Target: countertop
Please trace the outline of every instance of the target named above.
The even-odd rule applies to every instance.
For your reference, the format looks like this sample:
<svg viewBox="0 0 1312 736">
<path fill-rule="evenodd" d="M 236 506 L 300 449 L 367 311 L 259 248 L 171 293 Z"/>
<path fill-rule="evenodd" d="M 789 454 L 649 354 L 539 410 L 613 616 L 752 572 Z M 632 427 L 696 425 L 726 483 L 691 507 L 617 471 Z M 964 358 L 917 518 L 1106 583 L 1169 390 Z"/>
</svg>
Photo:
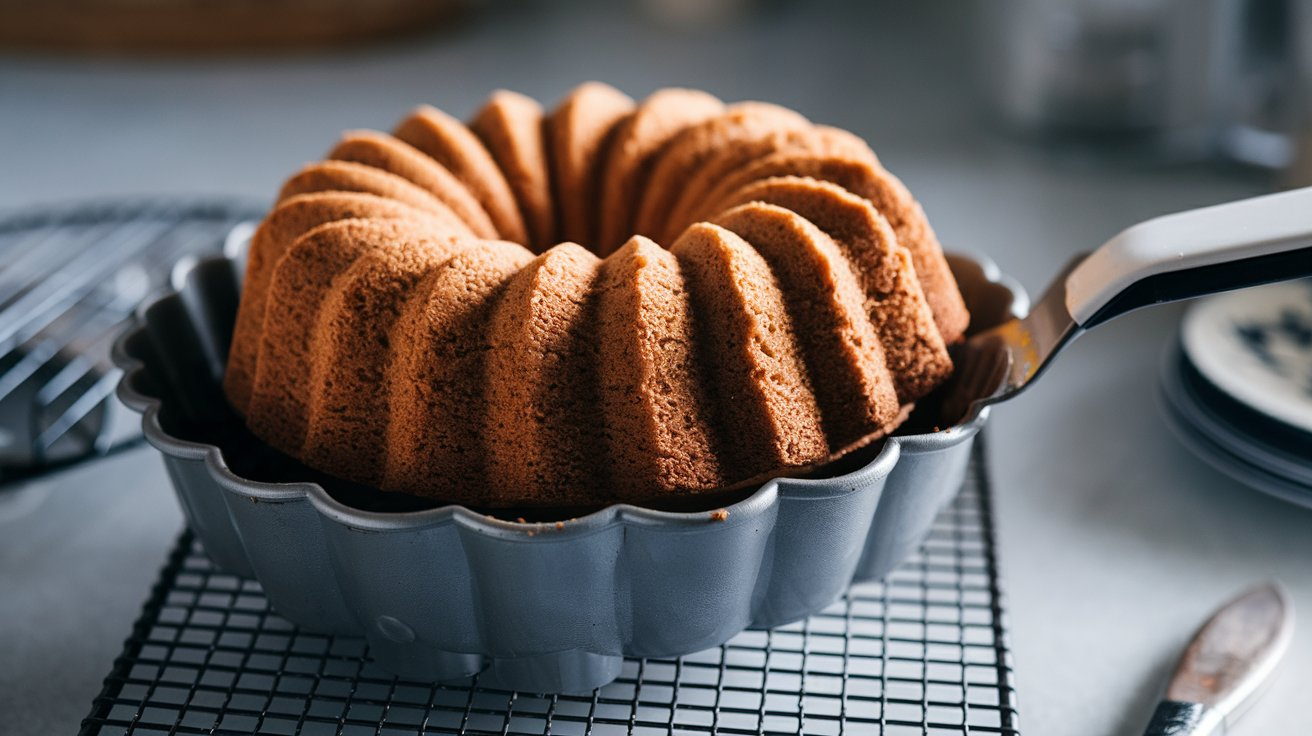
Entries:
<svg viewBox="0 0 1312 736">
<path fill-rule="evenodd" d="M 948 247 L 987 253 L 1035 294 L 1072 254 L 1094 247 L 1128 224 L 1155 215 L 1259 193 L 1260 182 L 1199 167 L 1167 166 L 1029 144 L 994 132 L 973 92 L 969 29 L 956 5 L 945 1 L 909 7 L 768 4 L 746 23 L 708 32 L 660 30 L 621 6 L 488 5 L 456 29 L 380 48 L 241 60 L 68 60 L 0 55 L 0 208 L 132 194 L 217 194 L 268 199 L 293 168 L 322 154 L 343 128 L 386 126 L 421 100 L 464 115 L 491 89 L 504 86 L 553 101 L 576 82 L 597 77 L 638 96 L 668 83 L 706 88 L 726 99 L 769 99 L 864 135 L 918 196 Z M 1175 657 L 1212 607 L 1254 581 L 1283 579 L 1305 617 L 1312 612 L 1312 512 L 1270 499 L 1208 469 L 1171 439 L 1153 399 L 1161 350 L 1178 323 L 1181 306 L 1168 306 L 1129 315 L 1086 336 L 1027 394 L 996 410 L 990 428 L 1001 564 L 1018 680 L 1022 731 L 1037 736 L 1107 736 L 1140 732 Z M 16 734 L 72 733 L 89 706 L 182 522 L 158 457 L 146 448 L 0 492 L 0 732 Z M 1312 626 L 1305 622 L 1268 692 L 1232 734 L 1287 734 L 1312 732 L 1305 685 L 1312 680 Z"/>
</svg>

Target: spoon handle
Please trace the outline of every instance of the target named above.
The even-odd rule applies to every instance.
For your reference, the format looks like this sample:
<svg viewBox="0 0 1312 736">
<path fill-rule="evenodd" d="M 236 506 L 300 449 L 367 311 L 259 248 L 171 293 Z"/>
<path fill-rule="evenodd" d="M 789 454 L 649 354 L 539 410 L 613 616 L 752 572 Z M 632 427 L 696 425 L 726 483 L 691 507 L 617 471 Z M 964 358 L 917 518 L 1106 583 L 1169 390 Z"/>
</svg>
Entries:
<svg viewBox="0 0 1312 736">
<path fill-rule="evenodd" d="M 1312 186 L 1159 217 L 1126 229 L 1092 253 L 1069 274 L 1065 282 L 1065 304 L 1078 326 L 1086 329 L 1143 306 L 1312 274 Z"/>
</svg>

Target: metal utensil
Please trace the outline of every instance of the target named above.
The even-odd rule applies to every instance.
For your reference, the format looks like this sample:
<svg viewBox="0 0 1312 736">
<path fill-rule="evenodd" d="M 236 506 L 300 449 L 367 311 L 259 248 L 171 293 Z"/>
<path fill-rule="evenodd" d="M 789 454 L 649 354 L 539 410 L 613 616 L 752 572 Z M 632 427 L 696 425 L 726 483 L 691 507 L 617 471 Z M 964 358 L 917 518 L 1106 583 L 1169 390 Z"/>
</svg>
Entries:
<svg viewBox="0 0 1312 736">
<path fill-rule="evenodd" d="M 1060 273 L 1026 317 L 1012 319 L 970 338 L 959 348 L 957 377 L 945 407 L 964 415 L 971 404 L 985 405 L 1007 400 L 1023 390 L 1044 371 L 1063 347 L 1087 330 L 1140 307 L 1271 282 L 1312 275 L 1312 191 L 1310 187 L 1154 218 L 1125 230 L 1087 256 L 1078 257 Z"/>
<path fill-rule="evenodd" d="M 1248 590 L 1224 605 L 1203 625 L 1187 647 L 1167 688 L 1164 700 L 1157 707 L 1144 736 L 1200 736 L 1225 732 L 1276 666 L 1291 641 L 1294 624 L 1293 607 L 1282 585 L 1272 582 Z"/>
</svg>

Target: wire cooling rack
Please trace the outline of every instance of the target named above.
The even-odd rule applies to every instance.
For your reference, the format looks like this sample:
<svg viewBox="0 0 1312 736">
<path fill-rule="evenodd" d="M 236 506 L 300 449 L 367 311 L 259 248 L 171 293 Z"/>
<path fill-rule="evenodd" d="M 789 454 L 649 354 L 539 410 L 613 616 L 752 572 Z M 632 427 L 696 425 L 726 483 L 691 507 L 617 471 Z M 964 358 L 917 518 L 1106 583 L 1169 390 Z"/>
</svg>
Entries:
<svg viewBox="0 0 1312 736">
<path fill-rule="evenodd" d="M 121 409 L 111 395 L 120 375 L 109 361 L 110 345 L 143 297 L 168 283 L 172 266 L 182 258 L 218 250 L 226 233 L 238 222 L 259 218 L 260 209 L 252 204 L 228 201 L 175 201 L 145 200 L 96 202 L 0 214 L 0 482 L 19 479 L 133 444 L 141 439 L 137 415 Z"/>
<path fill-rule="evenodd" d="M 372 665 L 363 639 L 305 633 L 272 612 L 257 583 L 216 571 L 190 533 L 184 531 L 81 729 L 82 734 L 304 734 L 308 735 L 491 734 L 1001 734 L 1018 735 L 1015 691 L 998 587 L 987 472 L 980 443 L 976 445 L 967 482 L 958 497 L 938 518 L 924 547 L 883 582 L 854 585 L 844 599 L 802 622 L 770 630 L 745 632 L 722 646 L 675 660 L 628 659 L 618 680 L 586 696 L 529 694 L 484 687 L 477 679 L 439 685 L 394 679 Z"/>
</svg>

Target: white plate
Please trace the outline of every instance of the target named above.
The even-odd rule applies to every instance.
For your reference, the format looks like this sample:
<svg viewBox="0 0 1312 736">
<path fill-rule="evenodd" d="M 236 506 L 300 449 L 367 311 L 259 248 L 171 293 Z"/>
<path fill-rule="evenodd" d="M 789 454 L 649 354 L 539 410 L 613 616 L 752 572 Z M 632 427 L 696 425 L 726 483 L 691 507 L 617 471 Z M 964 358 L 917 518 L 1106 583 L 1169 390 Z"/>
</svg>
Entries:
<svg viewBox="0 0 1312 736">
<path fill-rule="evenodd" d="M 1303 457 L 1267 440 L 1259 427 L 1246 426 L 1208 403 L 1194 390 L 1184 372 L 1187 360 L 1178 349 L 1171 349 L 1164 360 L 1161 381 L 1161 395 L 1195 431 L 1222 446 L 1242 460 L 1293 482 L 1306 485 L 1312 490 L 1312 456 Z"/>
<path fill-rule="evenodd" d="M 1199 432 L 1191 420 L 1180 413 L 1163 388 L 1159 395 L 1160 402 L 1167 425 L 1179 441 L 1199 458 L 1212 467 L 1246 486 L 1280 499 L 1303 507 L 1312 508 L 1312 487 L 1289 480 L 1245 461 L 1234 454 L 1227 448 Z"/>
<path fill-rule="evenodd" d="M 1222 294 L 1197 301 L 1187 312 L 1182 327 L 1182 343 L 1185 354 L 1206 380 L 1238 401 L 1268 416 L 1302 431 L 1312 433 L 1312 280 L 1304 279 Z"/>
</svg>

